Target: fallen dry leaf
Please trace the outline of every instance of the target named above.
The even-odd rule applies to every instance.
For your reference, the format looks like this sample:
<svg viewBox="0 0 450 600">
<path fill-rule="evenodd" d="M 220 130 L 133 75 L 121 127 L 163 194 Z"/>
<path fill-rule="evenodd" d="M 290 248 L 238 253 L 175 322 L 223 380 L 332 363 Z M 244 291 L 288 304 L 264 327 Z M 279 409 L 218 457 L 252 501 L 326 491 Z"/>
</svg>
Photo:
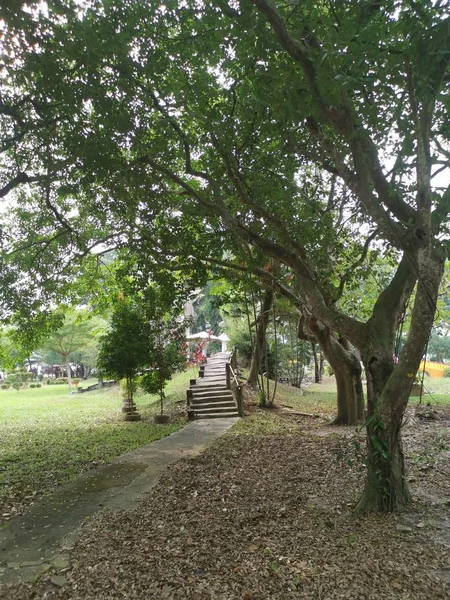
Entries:
<svg viewBox="0 0 450 600">
<path fill-rule="evenodd" d="M 447 502 L 450 497 L 449 416 L 446 412 L 434 420 L 411 419 L 404 429 L 405 445 L 409 459 L 409 475 L 417 480 L 410 483 L 416 501 L 409 512 L 399 515 L 353 515 L 348 505 L 353 506 L 363 485 L 364 471 L 360 462 L 347 463 L 355 455 L 354 430 L 328 427 L 298 416 L 258 411 L 259 419 L 277 420 L 276 433 L 228 434 L 197 458 L 180 461 L 169 468 L 151 494 L 135 512 L 108 512 L 90 519 L 71 555 L 71 567 L 65 571 L 66 586 L 55 589 L 47 575 L 36 585 L 0 586 L 0 597 L 21 600 L 48 598 L 55 600 L 107 600 L 111 599 L 144 600 L 318 600 L 374 600 L 423 599 L 444 600 L 450 597 L 449 575 L 450 571 L 450 526 Z M 424 462 L 433 465 L 432 469 L 419 471 Z"/>
</svg>

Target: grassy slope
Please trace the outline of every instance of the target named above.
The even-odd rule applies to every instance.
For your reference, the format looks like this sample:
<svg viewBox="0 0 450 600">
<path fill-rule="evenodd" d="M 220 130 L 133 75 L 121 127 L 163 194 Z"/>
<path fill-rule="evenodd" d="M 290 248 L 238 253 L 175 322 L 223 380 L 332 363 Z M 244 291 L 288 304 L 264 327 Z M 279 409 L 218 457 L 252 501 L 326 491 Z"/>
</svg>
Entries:
<svg viewBox="0 0 450 600">
<path fill-rule="evenodd" d="M 157 397 L 148 395 L 138 395 L 136 401 L 143 418 L 141 422 L 129 423 L 123 421 L 121 413 L 121 395 L 118 386 L 81 394 L 69 394 L 67 386 L 45 386 L 41 388 L 23 390 L 19 392 L 8 390 L 0 392 L 0 516 L 10 514 L 13 506 L 19 507 L 35 496 L 41 495 L 57 485 L 67 482 L 81 472 L 94 466 L 108 461 L 125 452 L 165 436 L 180 428 L 184 422 L 179 410 L 174 422 L 168 425 L 154 425 L 149 418 L 159 410 Z M 166 389 L 167 398 L 166 407 L 168 411 L 175 410 L 175 403 L 185 399 L 185 391 L 189 384 L 189 379 L 195 375 L 189 370 L 174 377 Z"/>
<path fill-rule="evenodd" d="M 323 384 L 311 384 L 304 391 L 304 395 L 301 396 L 296 388 L 278 383 L 277 390 L 278 403 L 291 406 L 297 410 L 327 414 L 335 413 L 336 393 L 335 381 L 334 377 L 324 378 Z M 424 392 L 422 396 L 422 403 L 425 404 L 429 403 L 435 406 L 441 406 L 450 405 L 450 378 L 432 379 L 425 376 L 424 385 Z M 410 403 L 414 405 L 419 402 L 419 397 L 410 396 Z"/>
<path fill-rule="evenodd" d="M 322 384 L 311 384 L 301 392 L 298 389 L 286 384 L 277 383 L 276 402 L 277 405 L 287 407 L 299 411 L 314 414 L 319 414 L 330 417 L 336 413 L 336 386 L 334 377 L 326 377 Z M 424 392 L 422 398 L 422 404 L 429 403 L 434 406 L 443 406 L 450 405 L 450 378 L 432 379 L 425 376 L 424 385 Z M 410 396 L 410 405 L 416 405 L 420 401 L 419 397 Z M 271 382 L 271 394 L 273 389 L 273 382 Z"/>
</svg>

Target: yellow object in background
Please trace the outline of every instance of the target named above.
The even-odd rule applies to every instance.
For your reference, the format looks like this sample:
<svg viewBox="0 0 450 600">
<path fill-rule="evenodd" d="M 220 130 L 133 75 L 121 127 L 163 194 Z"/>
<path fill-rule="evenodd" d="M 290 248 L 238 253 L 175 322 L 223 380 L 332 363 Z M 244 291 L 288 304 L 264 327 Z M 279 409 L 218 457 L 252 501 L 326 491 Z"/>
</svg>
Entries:
<svg viewBox="0 0 450 600">
<path fill-rule="evenodd" d="M 441 363 L 433 362 L 426 361 L 425 366 L 425 371 L 429 374 L 431 378 L 442 378 L 444 375 L 444 371 L 448 368 L 450 368 L 450 365 Z M 424 361 L 421 361 L 419 369 L 419 373 L 423 371 L 424 365 Z"/>
</svg>

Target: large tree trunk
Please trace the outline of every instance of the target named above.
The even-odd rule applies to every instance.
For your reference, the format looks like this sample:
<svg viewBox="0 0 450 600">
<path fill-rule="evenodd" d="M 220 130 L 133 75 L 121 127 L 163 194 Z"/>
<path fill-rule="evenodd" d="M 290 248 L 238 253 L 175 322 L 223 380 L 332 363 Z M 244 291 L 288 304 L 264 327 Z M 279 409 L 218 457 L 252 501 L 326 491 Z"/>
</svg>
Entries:
<svg viewBox="0 0 450 600">
<path fill-rule="evenodd" d="M 339 342 L 330 329 L 310 318 L 307 325 L 314 336 L 314 341 L 318 343 L 323 354 L 330 364 L 335 374 L 337 389 L 337 415 L 332 424 L 337 425 L 356 425 L 364 421 L 364 396 L 362 382 L 362 371 L 359 359 L 351 345 L 342 338 Z M 309 339 L 300 325 L 299 334 L 300 339 Z"/>
<path fill-rule="evenodd" d="M 264 353 L 264 349 L 266 341 L 266 333 L 269 320 L 269 316 L 273 305 L 273 293 L 271 289 L 267 289 L 265 292 L 261 308 L 261 312 L 256 321 L 256 332 L 254 340 L 251 363 L 249 373 L 247 380 L 247 384 L 254 388 L 256 388 L 258 384 L 258 377 L 261 372 L 261 364 Z"/>
<path fill-rule="evenodd" d="M 410 497 L 405 476 L 405 467 L 401 436 L 401 428 L 410 393 L 433 323 L 439 286 L 443 271 L 443 259 L 435 254 L 432 249 L 426 249 L 418 252 L 418 283 L 409 333 L 397 365 L 393 362 L 393 337 L 383 330 L 382 323 L 378 318 L 375 310 L 363 356 L 368 382 L 367 455 L 368 474 L 363 494 L 357 506 L 358 511 L 376 510 L 381 511 L 391 511 L 401 509 L 409 503 Z"/>
<path fill-rule="evenodd" d="M 364 421 L 364 397 L 362 381 L 362 369 L 359 361 L 352 349 L 347 349 L 337 340 L 330 334 L 330 338 L 322 349 L 324 354 L 334 371 L 337 385 L 337 415 L 333 422 L 334 425 L 356 425 Z"/>
<path fill-rule="evenodd" d="M 378 348 L 365 364 L 368 381 L 368 415 L 366 423 L 367 453 L 367 476 L 363 494 L 357 505 L 357 511 L 368 511 L 372 510 L 389 511 L 401 509 L 407 505 L 410 499 L 409 493 L 405 477 L 405 465 L 400 432 L 404 413 L 414 379 L 413 376 L 405 380 L 402 388 L 395 391 L 390 389 L 389 382 L 394 371 L 395 367 L 392 354 L 388 348 L 383 352 Z"/>
</svg>

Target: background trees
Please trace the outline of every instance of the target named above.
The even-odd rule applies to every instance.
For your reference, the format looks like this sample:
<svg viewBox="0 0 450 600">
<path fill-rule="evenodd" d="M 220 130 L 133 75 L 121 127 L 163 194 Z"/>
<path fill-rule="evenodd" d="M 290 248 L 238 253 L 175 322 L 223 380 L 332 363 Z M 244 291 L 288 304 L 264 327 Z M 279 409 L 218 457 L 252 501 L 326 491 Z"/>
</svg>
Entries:
<svg viewBox="0 0 450 600">
<path fill-rule="evenodd" d="M 84 311 L 74 311 L 66 314 L 63 325 L 58 329 L 50 334 L 45 340 L 42 345 L 42 351 L 49 352 L 59 357 L 59 362 L 65 366 L 70 390 L 72 386 L 72 382 L 71 359 L 76 352 L 93 350 L 96 345 L 95 334 L 96 328 L 105 324 L 97 319 L 93 321 L 89 319 L 89 315 Z"/>
<path fill-rule="evenodd" d="M 450 358 L 450 338 L 447 336 L 443 336 L 433 331 L 428 344 L 428 351 L 430 355 L 431 360 L 439 362 L 444 362 Z"/>
</svg>

